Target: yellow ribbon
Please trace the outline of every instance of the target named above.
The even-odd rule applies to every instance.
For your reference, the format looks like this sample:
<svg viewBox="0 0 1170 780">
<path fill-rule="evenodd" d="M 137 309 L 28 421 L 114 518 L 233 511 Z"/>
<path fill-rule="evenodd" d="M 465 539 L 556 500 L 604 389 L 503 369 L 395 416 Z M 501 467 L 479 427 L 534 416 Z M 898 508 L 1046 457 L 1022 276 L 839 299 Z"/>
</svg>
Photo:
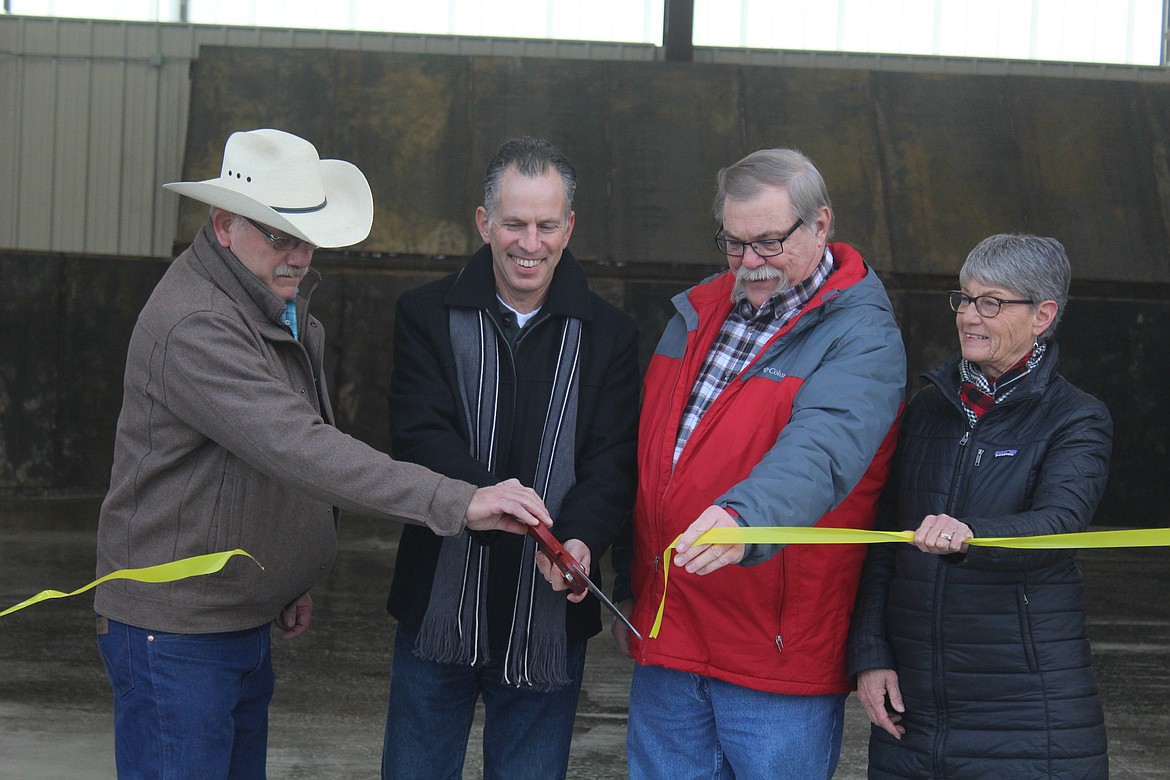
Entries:
<svg viewBox="0 0 1170 780">
<path fill-rule="evenodd" d="M 263 570 L 263 566 L 251 555 L 240 548 L 229 551 L 214 553 L 191 557 L 163 564 L 143 568 L 116 570 L 74 591 L 68 593 L 52 590 L 46 590 L 1 612 L 2 617 L 42 601 L 75 596 L 90 590 L 107 581 L 118 579 L 124 579 L 147 583 L 167 583 L 191 577 L 211 574 L 220 571 L 233 556 L 242 555 L 253 560 Z"/>
<path fill-rule="evenodd" d="M 914 531 L 897 532 L 825 527 L 721 527 L 709 529 L 693 544 L 868 544 L 898 542 L 909 543 L 913 541 Z M 1020 537 L 988 537 L 967 539 L 965 543 L 975 546 L 1021 549 L 1079 549 L 1170 546 L 1170 528 L 1155 528 L 1086 532 Z M 656 638 L 660 630 L 665 604 L 672 553 L 682 535 L 680 535 L 664 550 L 663 593 L 649 637 Z"/>
</svg>

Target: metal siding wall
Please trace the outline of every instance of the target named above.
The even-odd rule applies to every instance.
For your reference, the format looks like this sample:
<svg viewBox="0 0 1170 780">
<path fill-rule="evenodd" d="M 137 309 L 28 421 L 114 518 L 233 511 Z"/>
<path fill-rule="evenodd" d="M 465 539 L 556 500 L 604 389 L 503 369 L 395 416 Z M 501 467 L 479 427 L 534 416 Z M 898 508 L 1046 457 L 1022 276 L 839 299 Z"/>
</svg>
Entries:
<svg viewBox="0 0 1170 780">
<path fill-rule="evenodd" d="M 56 60 L 57 76 L 55 124 L 43 137 L 52 140 L 53 158 L 53 207 L 51 215 L 50 248 L 70 252 L 84 252 L 88 202 L 86 198 L 87 178 L 85 166 L 90 128 L 92 94 L 89 87 L 93 65 L 90 59 L 79 57 Z M 89 51 L 91 37 L 84 26 L 67 26 L 59 29 L 58 50 L 82 53 Z"/>
<path fill-rule="evenodd" d="M 171 46 L 177 58 L 168 64 L 169 78 L 160 79 L 160 29 L 156 26 L 92 21 L 0 18 L 0 139 L 0 193 L 16 207 L 6 209 L 0 225 L 0 248 L 141 256 L 169 255 L 176 218 L 176 206 L 157 195 L 161 164 L 167 164 L 174 175 L 180 170 L 189 86 L 186 74 L 194 47 L 192 28 L 178 28 L 180 44 Z"/>
<path fill-rule="evenodd" d="M 25 60 L 20 71 L 21 84 L 19 101 L 13 108 L 19 118 L 19 129 L 15 137 L 18 145 L 17 187 L 12 188 L 16 196 L 18 217 L 15 245 L 30 249 L 49 249 L 51 245 L 51 214 L 53 205 L 52 178 L 54 151 L 51 144 L 56 116 L 56 104 L 52 97 L 56 91 L 56 62 L 48 57 L 35 57 Z M 57 49 L 53 28 L 33 28 L 24 37 L 25 50 L 34 55 L 49 55 Z"/>
<path fill-rule="evenodd" d="M 87 190 L 86 197 L 88 216 L 85 243 L 89 251 L 115 254 L 118 241 L 117 196 L 119 185 L 123 112 L 122 93 L 123 63 L 115 61 L 99 61 L 94 63 L 90 88 L 93 95 L 92 112 L 92 131 L 86 149 L 85 177 Z"/>
<path fill-rule="evenodd" d="M 154 159 L 156 178 L 152 192 L 151 212 L 156 215 L 165 215 L 165 219 L 152 219 L 151 245 L 156 255 L 169 255 L 174 240 L 177 220 L 177 197 L 160 189 L 163 183 L 176 180 L 181 169 L 188 121 L 190 84 L 189 79 L 190 63 L 197 53 L 196 37 L 190 28 L 172 27 L 161 28 L 159 46 L 162 62 L 159 72 L 158 96 Z"/>
<path fill-rule="evenodd" d="M 8 53 L 16 51 L 19 29 L 17 25 L 0 24 L 0 246 L 12 247 L 17 245 L 18 210 L 15 206 L 18 202 L 17 178 L 19 167 L 19 143 L 20 113 L 16 110 L 21 98 L 20 59 Z"/>
<path fill-rule="evenodd" d="M 161 183 L 180 179 L 188 118 L 189 68 L 201 45 L 363 50 L 653 61 L 655 48 L 647 45 L 461 38 L 291 29 L 266 29 L 0 16 L 0 203 L 0 249 L 77 252 L 87 254 L 168 257 L 176 238 L 178 198 L 161 190 Z"/>
<path fill-rule="evenodd" d="M 152 234 L 154 193 L 160 185 L 155 167 L 155 149 L 158 143 L 158 66 L 150 59 L 157 56 L 157 28 L 133 26 L 125 28 L 125 46 L 128 62 L 125 80 L 124 109 L 120 173 L 119 218 L 120 231 L 118 253 L 129 254 L 127 247 L 149 246 Z"/>
</svg>

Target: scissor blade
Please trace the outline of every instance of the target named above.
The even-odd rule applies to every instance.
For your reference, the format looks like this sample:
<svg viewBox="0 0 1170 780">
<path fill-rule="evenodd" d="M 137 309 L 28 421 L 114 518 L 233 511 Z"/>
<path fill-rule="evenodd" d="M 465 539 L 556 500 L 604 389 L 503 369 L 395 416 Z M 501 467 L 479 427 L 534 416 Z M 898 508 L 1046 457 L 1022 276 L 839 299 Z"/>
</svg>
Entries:
<svg viewBox="0 0 1170 780">
<path fill-rule="evenodd" d="M 631 633 L 640 640 L 643 639 L 642 635 L 637 631 L 629 620 L 590 578 L 581 571 L 576 571 L 573 576 L 579 576 L 587 586 L 604 606 L 612 612 L 614 616 L 621 620 Z"/>
</svg>

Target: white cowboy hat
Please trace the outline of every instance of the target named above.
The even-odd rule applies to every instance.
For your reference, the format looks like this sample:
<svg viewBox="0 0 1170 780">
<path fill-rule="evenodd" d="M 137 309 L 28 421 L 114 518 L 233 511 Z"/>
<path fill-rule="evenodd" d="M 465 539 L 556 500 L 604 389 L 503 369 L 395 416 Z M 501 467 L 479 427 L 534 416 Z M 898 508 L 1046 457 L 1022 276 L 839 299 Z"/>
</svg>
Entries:
<svg viewBox="0 0 1170 780">
<path fill-rule="evenodd" d="M 320 247 L 344 247 L 360 242 L 369 235 L 373 214 L 372 194 L 366 178 L 355 165 L 341 160 L 321 160 L 314 145 L 299 137 L 276 129 L 258 129 L 233 133 L 226 143 L 220 177 L 198 182 L 178 182 L 163 184 L 165 189 L 254 220 Z"/>
</svg>

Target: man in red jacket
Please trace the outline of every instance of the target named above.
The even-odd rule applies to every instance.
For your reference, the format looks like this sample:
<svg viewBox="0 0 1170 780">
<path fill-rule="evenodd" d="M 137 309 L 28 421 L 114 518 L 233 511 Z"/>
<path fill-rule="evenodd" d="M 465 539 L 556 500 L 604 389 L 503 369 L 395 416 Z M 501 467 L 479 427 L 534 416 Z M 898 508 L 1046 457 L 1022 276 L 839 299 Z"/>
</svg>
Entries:
<svg viewBox="0 0 1170 780">
<path fill-rule="evenodd" d="M 676 314 L 666 328 L 646 373 L 639 433 L 639 476 L 632 561 L 615 551 L 619 593 L 646 640 L 633 642 L 620 627 L 614 633 L 637 661 L 631 690 L 628 753 L 631 778 L 765 777 L 801 780 L 832 777 L 839 754 L 846 694 L 845 641 L 864 549 L 857 546 L 702 544 L 695 541 L 712 527 L 767 526 L 872 527 L 877 496 L 887 473 L 905 381 L 905 355 L 885 288 L 853 248 L 830 241 L 833 214 L 824 182 L 812 162 L 794 150 L 774 149 L 754 153 L 719 173 L 714 213 L 722 223 L 714 239 L 730 268 L 675 297 Z M 661 627 L 655 638 L 648 636 L 665 589 L 664 551 L 679 535 Z"/>
</svg>

